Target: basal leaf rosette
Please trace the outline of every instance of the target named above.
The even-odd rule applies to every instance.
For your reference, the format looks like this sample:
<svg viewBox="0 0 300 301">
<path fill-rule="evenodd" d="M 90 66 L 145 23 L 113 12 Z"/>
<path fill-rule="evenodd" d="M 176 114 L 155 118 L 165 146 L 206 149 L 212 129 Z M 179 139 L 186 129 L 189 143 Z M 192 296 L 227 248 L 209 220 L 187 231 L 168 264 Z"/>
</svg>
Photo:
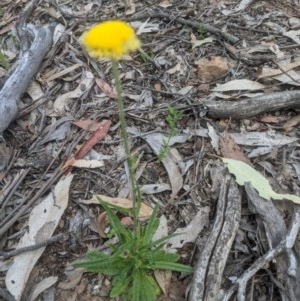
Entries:
<svg viewBox="0 0 300 301">
<path fill-rule="evenodd" d="M 124 55 L 136 50 L 140 48 L 140 42 L 135 33 L 132 27 L 125 22 L 115 20 L 117 21 L 106 21 L 98 24 L 94 26 L 85 32 L 81 38 L 81 42 L 91 57 L 99 58 L 107 58 L 113 60 L 120 60 Z"/>
</svg>

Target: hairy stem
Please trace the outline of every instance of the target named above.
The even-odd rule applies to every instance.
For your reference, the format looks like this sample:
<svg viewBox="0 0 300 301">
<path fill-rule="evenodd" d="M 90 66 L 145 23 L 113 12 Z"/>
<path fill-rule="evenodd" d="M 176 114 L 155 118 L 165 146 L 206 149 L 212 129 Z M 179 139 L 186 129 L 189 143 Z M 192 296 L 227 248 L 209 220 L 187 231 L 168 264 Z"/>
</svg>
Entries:
<svg viewBox="0 0 300 301">
<path fill-rule="evenodd" d="M 126 128 L 127 126 L 125 117 L 123 100 L 121 94 L 121 89 L 120 74 L 118 68 L 118 62 L 114 60 L 112 62 L 112 67 L 113 75 L 115 79 L 115 84 L 117 97 L 117 101 L 121 131 L 121 135 L 123 139 L 126 159 L 128 165 L 130 182 L 131 186 L 131 196 L 133 204 L 133 210 L 134 230 L 137 238 L 138 230 L 138 214 L 139 204 L 137 204 L 136 191 L 137 187 L 135 178 L 134 167 L 134 161 L 130 153 L 130 150 L 128 134 Z"/>
</svg>

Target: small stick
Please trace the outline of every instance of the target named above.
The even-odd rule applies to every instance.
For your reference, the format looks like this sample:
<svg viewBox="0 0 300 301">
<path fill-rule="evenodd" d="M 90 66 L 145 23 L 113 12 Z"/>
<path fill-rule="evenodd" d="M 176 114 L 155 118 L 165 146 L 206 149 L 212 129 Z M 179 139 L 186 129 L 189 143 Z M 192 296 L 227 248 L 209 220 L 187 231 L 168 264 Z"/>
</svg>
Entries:
<svg viewBox="0 0 300 301">
<path fill-rule="evenodd" d="M 0 251 L 0 257 L 8 258 L 13 256 L 18 255 L 22 253 L 33 251 L 51 244 L 53 244 L 62 240 L 64 236 L 62 235 L 64 234 L 60 233 L 41 242 L 34 245 L 29 246 L 13 250 L 8 252 L 2 251 Z"/>
<path fill-rule="evenodd" d="M 156 18 L 155 17 L 168 19 L 170 21 L 174 21 L 179 23 L 183 25 L 186 25 L 193 28 L 197 29 L 201 28 L 205 30 L 222 38 L 231 44 L 235 44 L 241 39 L 237 37 L 227 33 L 210 25 L 201 22 L 188 20 L 185 19 L 180 17 L 176 17 L 168 14 L 166 14 L 160 11 L 148 14 L 149 17 L 154 18 Z"/>
</svg>

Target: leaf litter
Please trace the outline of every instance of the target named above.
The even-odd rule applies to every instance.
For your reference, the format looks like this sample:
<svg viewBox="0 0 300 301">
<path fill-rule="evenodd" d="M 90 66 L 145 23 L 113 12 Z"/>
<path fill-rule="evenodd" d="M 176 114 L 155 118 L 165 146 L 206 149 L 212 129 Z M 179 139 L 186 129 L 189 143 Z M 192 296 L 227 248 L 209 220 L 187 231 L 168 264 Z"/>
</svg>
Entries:
<svg viewBox="0 0 300 301">
<path fill-rule="evenodd" d="M 50 17 L 61 25 L 54 38 L 54 45 L 21 101 L 22 113 L 3 136 L 10 144 L 12 156 L 5 165 L 1 189 L 8 183 L 15 193 L 11 196 L 7 194 L 1 199 L 0 230 L 7 225 L 7 216 L 14 213 L 12 208 L 26 208 L 29 199 L 40 191 L 49 196 L 63 180 L 56 179 L 50 186 L 43 186 L 56 172 L 66 168 L 74 179 L 62 188 L 68 207 L 55 208 L 61 212 L 54 218 L 57 230 L 71 236 L 71 222 L 77 218 L 75 245 L 71 239 L 40 249 L 40 260 L 30 262 L 38 270 L 41 288 L 37 287 L 33 296 L 41 295 L 54 290 L 56 300 L 96 300 L 100 294 L 107 301 L 110 284 L 110 278 L 89 276 L 88 286 L 84 284 L 88 277 L 81 272 L 72 277 L 67 263 L 84 254 L 86 250 L 104 247 L 109 238 L 101 236 L 94 223 L 103 210 L 98 205 L 97 195 L 104 197 L 112 203 L 123 208 L 122 218 L 129 218 L 125 212 L 132 207 L 131 199 L 118 197 L 127 186 L 127 176 L 118 152 L 121 147 L 115 97 L 109 62 L 95 62 L 87 59 L 77 41 L 83 31 L 98 20 L 96 16 L 101 12 L 105 19 L 126 17 L 138 32 L 145 51 L 152 60 L 147 61 L 137 54 L 120 62 L 126 115 L 128 120 L 132 151 L 138 153 L 138 179 L 143 197 L 143 215 L 146 220 L 155 204 L 159 204 L 163 213 L 160 220 L 165 233 L 179 233 L 171 242 L 175 251 L 185 255 L 180 258 L 195 266 L 202 248 L 208 241 L 218 199 L 218 189 L 212 189 L 209 171 L 218 161 L 214 156 L 222 154 L 239 185 L 250 182 L 264 199 L 287 198 L 299 202 L 299 106 L 295 105 L 269 112 L 267 108 L 258 116 L 241 120 L 212 119 L 209 114 L 201 116 L 200 105 L 207 100 L 216 107 L 220 98 L 228 98 L 233 105 L 243 99 L 250 101 L 254 96 L 295 89 L 299 84 L 298 74 L 299 6 L 288 0 L 283 8 L 279 0 L 259 4 L 251 1 L 224 2 L 221 6 L 217 1 L 204 2 L 200 9 L 192 0 L 190 7 L 176 6 L 169 1 L 159 1 L 146 9 L 143 2 L 113 3 L 106 1 L 86 4 L 81 1 L 42 5 L 30 17 L 30 23 L 42 19 L 46 25 Z M 230 251 L 236 256 L 225 258 L 228 267 L 239 267 L 238 272 L 224 273 L 224 279 L 237 277 L 264 254 L 255 249 L 260 242 L 257 227 L 260 222 L 257 214 L 249 213 L 247 202 L 243 202 L 244 215 L 238 231 L 243 240 L 233 245 Z M 11 65 L 19 50 L 16 44 L 15 21 L 24 4 L 6 3 L 7 7 L 0 21 L 1 49 Z M 162 290 L 172 301 L 185 297 L 184 291 L 192 281 L 190 277 L 184 277 L 174 274 L 156 276 Z M 171 139 L 169 152 L 161 163 L 156 158 L 169 131 L 165 120 L 168 105 L 184 111 L 184 119 L 178 125 L 178 134 Z M 10 228 L 10 236 L 3 236 L 1 243 L 3 250 L 18 248 L 19 235 L 31 222 L 28 208 L 20 220 Z M 30 269 L 11 289 L 11 283 L 5 286 L 20 300 Z M 267 276 L 254 283 L 252 299 L 274 282 Z M 239 42 L 232 45 L 215 34 L 214 27 L 239 38 Z M 267 273 L 286 286 L 276 269 L 269 267 Z M 192 26 L 189 21 L 198 22 L 200 11 L 202 21 L 214 28 Z M 14 277 L 18 273 L 8 274 L 7 269 L 0 276 L 1 287 L 5 287 L 4 277 Z M 268 174 L 272 187 L 258 171 L 262 166 Z M 239 245 L 253 245 L 249 257 Z M 17 270 L 22 266 L 16 259 L 23 254 L 12 257 Z M 225 283 L 219 291 L 230 292 L 230 284 Z M 274 300 L 281 300 L 278 285 L 275 289 Z M 284 212 L 290 212 L 291 205 L 288 201 Z M 35 256 L 36 250 L 24 254 Z M 31 210 L 43 203 L 42 198 Z M 163 13 L 172 17 L 169 23 Z M 0 74 L 8 74 L 2 67 Z M 273 246 L 265 244 L 266 251 Z M 279 201 L 274 205 L 281 210 Z M 103 119 L 105 129 L 101 129 Z"/>
</svg>

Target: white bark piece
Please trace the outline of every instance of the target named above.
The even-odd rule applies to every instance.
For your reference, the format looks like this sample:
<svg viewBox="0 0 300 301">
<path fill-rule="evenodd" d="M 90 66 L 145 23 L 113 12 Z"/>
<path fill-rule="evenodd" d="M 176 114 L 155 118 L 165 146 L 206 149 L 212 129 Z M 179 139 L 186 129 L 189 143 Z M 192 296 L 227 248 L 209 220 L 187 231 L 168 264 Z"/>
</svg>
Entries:
<svg viewBox="0 0 300 301">
<path fill-rule="evenodd" d="M 34 39 L 29 49 L 21 49 L 19 58 L 15 64 L 9 78 L 7 79 L 0 92 L 0 134 L 4 131 L 15 118 L 18 112 L 18 102 L 27 89 L 30 82 L 39 69 L 40 65 L 46 54 L 50 50 L 52 43 L 52 37 L 54 29 L 53 26 L 43 27 L 39 27 L 29 24 L 22 30 Z"/>
</svg>

